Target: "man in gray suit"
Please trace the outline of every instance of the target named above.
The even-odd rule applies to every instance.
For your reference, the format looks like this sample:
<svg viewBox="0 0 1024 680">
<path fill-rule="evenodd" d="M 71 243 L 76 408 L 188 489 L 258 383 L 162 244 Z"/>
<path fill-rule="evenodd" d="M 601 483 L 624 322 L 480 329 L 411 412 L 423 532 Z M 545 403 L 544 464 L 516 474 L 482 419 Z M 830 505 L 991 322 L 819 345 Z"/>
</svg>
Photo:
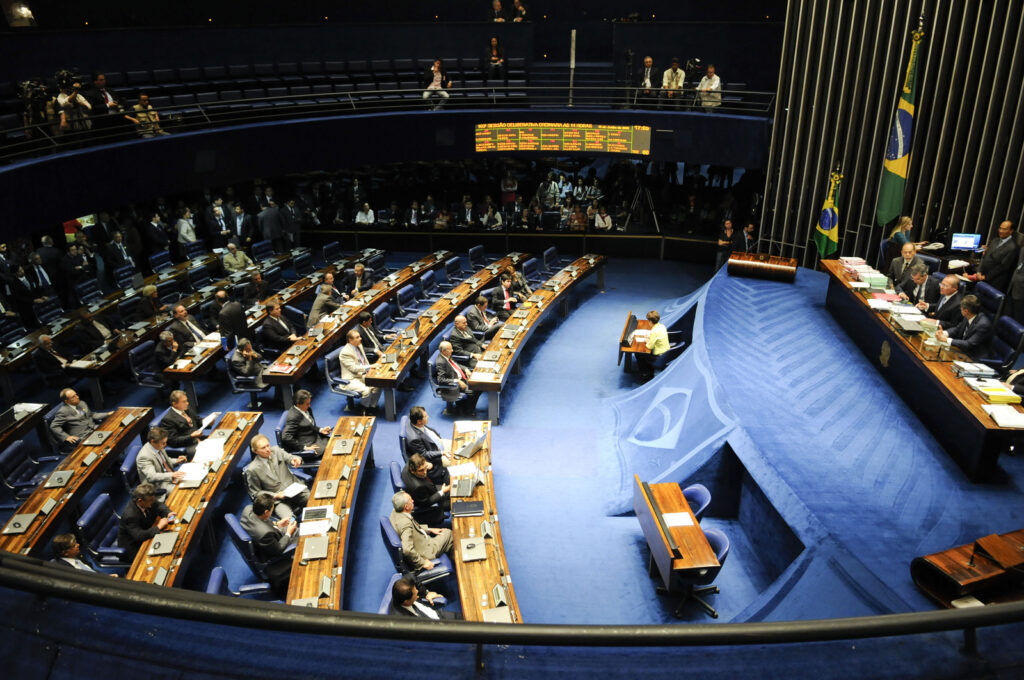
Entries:
<svg viewBox="0 0 1024 680">
<path fill-rule="evenodd" d="M 991 285 L 1001 292 L 1006 292 L 1017 261 L 1018 245 L 1014 238 L 1014 230 L 1012 221 L 1005 220 L 998 225 L 997 235 L 992 238 L 985 247 L 983 257 L 979 265 L 977 273 L 967 277 L 974 281 L 984 281 Z"/>
<path fill-rule="evenodd" d="M 468 364 L 470 368 L 474 368 L 478 360 L 482 358 L 485 347 L 469 329 L 467 317 L 460 315 L 455 317 L 454 324 L 454 329 L 449 339 L 455 352 L 459 354 L 464 354 L 470 357 Z"/>
<path fill-rule="evenodd" d="M 468 309 L 465 314 L 470 329 L 475 332 L 482 332 L 485 339 L 489 339 L 498 331 L 503 323 L 492 314 L 488 314 L 487 310 L 488 302 L 487 298 L 482 295 L 478 295 L 473 306 Z"/>
<path fill-rule="evenodd" d="M 363 407 L 367 409 L 375 408 L 381 394 L 381 389 L 376 387 L 368 387 L 363 382 L 363 378 L 371 365 L 361 345 L 362 339 L 358 330 L 353 329 L 347 332 L 347 343 L 339 353 L 339 361 L 341 369 L 341 377 L 349 381 L 345 388 L 359 392 Z"/>
<path fill-rule="evenodd" d="M 81 400 L 76 391 L 71 388 L 66 388 L 60 391 L 60 396 L 63 403 L 55 415 L 50 426 L 51 431 L 64 448 L 69 449 L 74 447 L 83 438 L 88 436 L 108 416 L 110 412 L 93 413 L 85 402 Z"/>
<path fill-rule="evenodd" d="M 343 294 L 338 291 L 334 286 L 334 275 L 331 273 L 326 273 L 323 282 L 320 286 L 310 312 L 307 318 L 307 327 L 311 327 L 320 321 L 321 317 L 329 314 L 339 307 L 344 299 Z"/>
<path fill-rule="evenodd" d="M 301 480 L 295 476 L 289 467 L 297 467 L 302 463 L 300 458 L 289 454 L 281 448 L 270 444 L 269 438 L 262 434 L 254 436 L 251 443 L 254 459 L 243 469 L 250 497 L 255 499 L 260 492 L 271 493 L 275 501 L 274 514 L 283 519 L 292 518 L 295 511 L 305 506 L 310 496 L 307 488 L 292 496 L 286 496 L 285 491 L 291 485 L 297 483 L 302 484 Z"/>
<path fill-rule="evenodd" d="M 174 466 L 183 463 L 188 459 L 184 455 L 172 460 L 165 451 L 168 441 L 168 431 L 161 427 L 154 427 L 149 430 L 146 444 L 142 447 L 137 455 L 136 464 L 140 482 L 152 484 L 158 492 L 157 496 L 164 496 L 172 491 L 175 483 L 181 480 L 185 476 L 181 470 L 174 470 Z"/>
<path fill-rule="evenodd" d="M 916 246 L 912 243 L 905 243 L 901 250 L 901 256 L 893 259 L 890 264 L 887 275 L 893 287 L 902 289 L 907 286 L 911 285 L 910 280 L 911 270 L 916 264 L 924 265 L 924 262 L 916 255 Z"/>
<path fill-rule="evenodd" d="M 263 365 L 260 363 L 261 355 L 255 351 L 249 338 L 243 337 L 239 339 L 229 363 L 229 369 L 239 376 L 256 377 L 255 386 L 261 388 L 265 386 L 262 376 L 264 371 Z"/>
<path fill-rule="evenodd" d="M 433 568 L 438 557 L 451 551 L 453 544 L 452 530 L 443 528 L 433 528 L 419 524 L 412 518 L 413 502 L 412 497 L 404 491 L 399 491 L 392 497 L 393 509 L 388 519 L 401 540 L 402 551 L 408 565 L 416 570 Z"/>
<path fill-rule="evenodd" d="M 263 561 L 273 560 L 266 568 L 266 573 L 276 594 L 283 598 L 286 593 L 292 563 L 291 559 L 273 559 L 283 555 L 288 548 L 297 541 L 297 524 L 293 517 L 274 522 L 271 517 L 276 502 L 273 494 L 262 492 L 256 495 L 252 504 L 244 509 L 240 517 L 240 523 L 252 539 L 257 558 Z"/>
</svg>

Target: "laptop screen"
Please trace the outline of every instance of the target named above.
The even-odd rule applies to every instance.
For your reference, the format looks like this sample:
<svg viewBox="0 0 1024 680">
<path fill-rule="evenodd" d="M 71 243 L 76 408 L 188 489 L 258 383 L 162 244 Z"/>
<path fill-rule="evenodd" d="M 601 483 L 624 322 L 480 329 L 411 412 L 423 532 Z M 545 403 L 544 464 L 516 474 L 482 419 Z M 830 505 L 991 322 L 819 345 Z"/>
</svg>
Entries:
<svg viewBox="0 0 1024 680">
<path fill-rule="evenodd" d="M 980 246 L 981 238 L 981 234 L 963 233 L 953 233 L 950 248 L 952 250 L 964 251 L 965 250 L 977 250 Z"/>
</svg>

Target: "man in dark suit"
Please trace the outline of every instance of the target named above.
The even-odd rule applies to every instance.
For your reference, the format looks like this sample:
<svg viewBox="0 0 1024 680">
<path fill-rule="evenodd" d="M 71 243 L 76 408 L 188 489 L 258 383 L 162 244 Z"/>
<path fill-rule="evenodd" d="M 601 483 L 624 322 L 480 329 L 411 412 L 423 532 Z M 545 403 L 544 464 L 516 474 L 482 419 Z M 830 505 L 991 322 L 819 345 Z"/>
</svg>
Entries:
<svg viewBox="0 0 1024 680">
<path fill-rule="evenodd" d="M 157 500 L 155 487 L 151 484 L 143 483 L 135 487 L 132 491 L 130 501 L 121 513 L 117 541 L 118 546 L 126 550 L 125 560 L 132 561 L 142 544 L 168 528 L 173 522 L 168 518 L 172 511 L 162 502 Z"/>
<path fill-rule="evenodd" d="M 168 249 L 170 241 L 170 237 L 161 220 L 160 213 L 156 211 L 152 211 L 150 219 L 142 228 L 142 236 L 147 252 L 151 254 L 159 251 Z"/>
<path fill-rule="evenodd" d="M 53 237 L 46 235 L 41 238 L 41 245 L 35 252 L 40 255 L 43 265 L 52 278 L 58 275 L 60 261 L 63 257 L 64 253 L 54 245 Z"/>
<path fill-rule="evenodd" d="M 508 319 L 517 303 L 517 299 L 511 288 L 512 281 L 510 276 L 503 274 L 500 280 L 500 285 L 493 291 L 490 303 L 492 309 L 500 320 L 504 321 Z"/>
<path fill-rule="evenodd" d="M 469 329 L 467 318 L 461 315 L 457 315 L 454 321 L 454 329 L 449 338 L 455 353 L 468 355 L 470 357 L 469 364 L 470 368 L 474 368 L 478 360 L 482 358 L 485 346 Z"/>
<path fill-rule="evenodd" d="M 111 272 L 115 269 L 125 266 L 133 266 L 139 268 L 127 249 L 123 235 L 120 231 L 114 231 L 111 240 L 106 246 L 104 254 L 104 258 L 108 268 Z"/>
<path fill-rule="evenodd" d="M 49 274 L 43 265 L 41 256 L 37 253 L 33 253 L 29 255 L 29 263 L 24 265 L 27 278 L 34 284 L 34 292 L 37 296 L 44 297 L 49 297 L 55 295 L 54 279 Z"/>
<path fill-rule="evenodd" d="M 80 546 L 73 533 L 65 533 L 54 537 L 51 545 L 54 555 L 53 563 L 60 566 L 64 566 L 92 573 L 96 573 L 92 567 L 81 559 Z"/>
<path fill-rule="evenodd" d="M 264 281 L 262 275 L 259 271 L 254 271 L 250 280 L 246 285 L 242 293 L 242 304 L 247 307 L 266 299 L 270 294 L 268 282 Z"/>
<path fill-rule="evenodd" d="M 170 409 L 161 421 L 160 427 L 167 431 L 168 439 L 168 445 L 175 448 L 183 448 L 187 459 L 191 460 L 195 453 L 196 448 L 203 433 L 202 419 L 194 408 L 190 406 L 187 394 L 182 390 L 173 390 L 170 396 Z"/>
<path fill-rule="evenodd" d="M 295 393 L 293 405 L 286 417 L 286 423 L 281 435 L 281 445 L 287 452 L 294 453 L 301 451 L 314 452 L 318 457 L 323 455 L 331 432 L 331 426 L 318 427 L 311 409 L 311 393 L 307 390 L 302 389 Z"/>
<path fill-rule="evenodd" d="M 461 228 L 467 229 L 480 227 L 480 213 L 474 207 L 473 202 L 467 199 L 461 209 L 456 213 L 456 225 Z"/>
<path fill-rule="evenodd" d="M 270 200 L 268 206 L 258 214 L 257 219 L 262 239 L 271 241 L 274 253 L 281 253 L 285 251 L 285 243 L 284 239 L 285 229 L 285 222 L 279 208 L 274 200 Z"/>
<path fill-rule="evenodd" d="M 752 252 L 757 248 L 753 234 L 754 228 L 754 223 L 749 223 L 746 227 L 733 233 L 735 242 L 734 250 L 747 253 Z"/>
<path fill-rule="evenodd" d="M 240 302 L 230 300 L 226 290 L 220 288 L 214 293 L 217 327 L 222 338 L 229 338 L 229 346 L 234 343 L 236 338 L 243 337 L 252 338 L 247 324 L 244 311 Z"/>
<path fill-rule="evenodd" d="M 928 304 L 935 303 L 939 298 L 939 283 L 929 275 L 927 266 L 919 263 L 911 268 L 909 278 L 896 290 L 902 299 L 916 305 L 922 311 L 926 309 Z"/>
<path fill-rule="evenodd" d="M 293 559 L 285 553 L 297 540 L 297 523 L 293 517 L 274 522 L 271 518 L 275 503 L 274 495 L 267 492 L 260 492 L 254 498 L 252 504 L 244 509 L 240 518 L 240 522 L 253 541 L 253 547 L 258 560 L 268 562 L 266 573 L 273 589 L 277 596 L 283 598 L 286 594 Z"/>
<path fill-rule="evenodd" d="M 288 348 L 295 342 L 300 339 L 293 324 L 282 313 L 282 305 L 278 300 L 267 302 L 267 309 L 268 315 L 262 326 L 262 337 L 263 345 L 279 352 Z"/>
<path fill-rule="evenodd" d="M 887 272 L 887 276 L 891 284 L 895 288 L 900 288 L 910 285 L 910 273 L 912 268 L 917 265 L 924 265 L 924 262 L 916 255 L 916 246 L 912 243 L 905 243 L 902 248 L 900 257 L 895 258 L 891 261 Z"/>
<path fill-rule="evenodd" d="M 397 616 L 406 616 L 431 620 L 448 619 L 459 619 L 455 613 L 435 610 L 433 604 L 440 596 L 436 593 L 427 590 L 424 596 L 420 598 L 420 591 L 414 574 L 407 574 L 392 585 L 391 600 L 388 611 L 388 615 Z"/>
<path fill-rule="evenodd" d="M 168 327 L 174 336 L 179 345 L 187 351 L 196 343 L 202 341 L 206 335 L 206 331 L 197 319 L 188 313 L 187 308 L 183 305 L 179 304 L 174 307 L 173 312 L 174 319 Z"/>
<path fill-rule="evenodd" d="M 959 290 L 959 279 L 953 275 L 948 275 L 939 283 L 939 299 L 933 303 L 927 303 L 923 308 L 919 303 L 918 307 L 925 311 L 928 317 L 939 320 L 943 328 L 952 328 L 959 324 L 962 317 L 960 308 L 962 295 Z"/>
<path fill-rule="evenodd" d="M 434 367 L 437 384 L 445 393 L 446 401 L 454 401 L 462 395 L 466 395 L 456 408 L 460 408 L 463 414 L 469 415 L 474 412 L 480 393 L 469 389 L 468 385 L 469 369 L 460 365 L 452 359 L 453 348 L 449 341 L 441 341 L 439 351 Z"/>
<path fill-rule="evenodd" d="M 965 352 L 975 360 L 989 358 L 991 348 L 990 344 L 993 334 L 993 325 L 986 315 L 981 312 L 981 302 L 975 295 L 965 295 L 962 300 L 960 306 L 962 318 L 958 325 L 948 330 L 940 329 L 936 334 L 936 339 L 942 342 L 949 341 L 951 345 Z"/>
<path fill-rule="evenodd" d="M 162 371 L 169 366 L 184 353 L 184 348 L 176 341 L 172 332 L 168 330 L 164 330 L 160 334 L 154 350 L 154 366 L 159 372 L 160 379 L 168 389 L 176 386 L 178 382 L 176 378 L 163 374 Z"/>
<path fill-rule="evenodd" d="M 374 322 L 373 316 L 370 312 L 364 311 L 359 313 L 357 330 L 362 338 L 362 346 L 370 362 L 375 362 L 383 352 L 386 347 L 395 339 L 396 334 L 392 333 L 386 334 L 379 329 Z"/>
<path fill-rule="evenodd" d="M 643 64 L 638 72 L 637 79 L 637 89 L 635 96 L 634 104 L 641 104 L 652 105 L 657 102 L 658 88 L 660 84 L 658 80 L 658 74 L 654 67 L 653 58 L 649 55 L 644 57 Z"/>
<path fill-rule="evenodd" d="M 84 90 L 82 94 L 91 106 L 89 113 L 92 123 L 93 130 L 109 130 L 122 122 L 123 104 L 120 98 L 114 93 L 107 89 L 105 74 L 101 73 L 93 73 L 92 80 L 92 87 Z"/>
<path fill-rule="evenodd" d="M 467 309 L 465 314 L 470 329 L 475 332 L 482 332 L 485 340 L 488 340 L 495 335 L 502 325 L 502 322 L 493 315 L 488 314 L 487 308 L 488 300 L 482 295 L 478 295 L 473 306 Z"/>
<path fill-rule="evenodd" d="M 103 346 L 116 342 L 121 332 L 110 319 L 101 315 L 94 316 L 87 307 L 83 307 L 77 312 L 78 322 L 75 328 L 75 342 L 81 355 L 87 354 Z"/>
<path fill-rule="evenodd" d="M 340 290 L 347 295 L 351 297 L 369 288 L 373 285 L 373 274 L 372 270 L 367 270 L 365 266 L 361 263 L 357 263 L 351 272 L 347 272 L 344 279 L 341 284 Z"/>
<path fill-rule="evenodd" d="M 450 477 L 446 468 L 452 461 L 450 452 L 451 446 L 451 440 L 442 438 L 438 432 L 429 426 L 429 415 L 422 406 L 414 406 L 410 409 L 409 418 L 409 425 L 404 434 L 406 438 L 406 450 L 408 455 L 421 454 L 432 466 L 429 470 L 428 475 L 435 483 L 440 484 L 448 482 Z"/>
<path fill-rule="evenodd" d="M 991 239 L 986 246 L 982 260 L 976 273 L 967 277 L 974 281 L 984 281 L 1002 292 L 1006 292 L 1016 264 L 1019 249 L 1014 237 L 1013 223 L 1007 220 L 1000 223 L 997 230 L 997 235 Z"/>
<path fill-rule="evenodd" d="M 62 448 L 70 449 L 77 445 L 80 440 L 86 437 L 95 430 L 97 426 L 105 420 L 110 412 L 96 413 L 92 412 L 86 403 L 82 401 L 75 390 L 71 388 L 66 388 L 60 391 L 60 397 L 63 402 L 50 424 L 50 429 L 55 438 L 62 443 Z"/>
<path fill-rule="evenodd" d="M 238 247 L 244 250 L 251 248 L 254 238 L 255 226 L 251 215 L 246 214 L 245 210 L 241 203 L 234 205 L 234 212 L 230 219 L 230 226 L 232 233 L 230 240 L 234 240 Z"/>
<path fill-rule="evenodd" d="M 422 524 L 437 526 L 443 525 L 445 513 L 450 509 L 450 483 L 443 483 L 439 484 L 430 479 L 429 473 L 434 466 L 423 456 L 419 454 L 412 454 L 401 472 L 401 477 L 406 491 L 412 496 L 414 504 L 413 514 L 415 519 Z"/>
<path fill-rule="evenodd" d="M 1019 322 L 1024 323 L 1024 249 L 1019 250 L 1019 256 L 1008 287 L 1005 313 L 1010 314 L 1013 318 Z"/>
</svg>

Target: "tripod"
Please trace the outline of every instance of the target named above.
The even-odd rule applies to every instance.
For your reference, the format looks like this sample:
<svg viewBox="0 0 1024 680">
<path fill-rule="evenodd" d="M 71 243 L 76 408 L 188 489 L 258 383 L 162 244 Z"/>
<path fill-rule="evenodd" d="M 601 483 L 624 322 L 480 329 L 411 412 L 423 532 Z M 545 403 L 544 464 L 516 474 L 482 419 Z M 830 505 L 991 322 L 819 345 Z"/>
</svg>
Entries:
<svg viewBox="0 0 1024 680">
<path fill-rule="evenodd" d="M 650 211 L 656 231 L 660 234 L 660 226 L 652 197 L 649 189 L 640 183 L 638 183 L 631 202 L 624 229 L 628 228 L 629 224 L 642 208 L 642 201 L 646 198 L 646 207 Z"/>
</svg>

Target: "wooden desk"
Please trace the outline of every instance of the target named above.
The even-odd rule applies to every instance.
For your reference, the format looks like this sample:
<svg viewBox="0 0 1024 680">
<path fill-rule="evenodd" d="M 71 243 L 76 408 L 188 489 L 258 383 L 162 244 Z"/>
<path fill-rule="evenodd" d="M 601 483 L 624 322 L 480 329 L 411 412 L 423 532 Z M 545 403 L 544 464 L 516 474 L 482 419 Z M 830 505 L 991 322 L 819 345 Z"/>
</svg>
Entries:
<svg viewBox="0 0 1024 680">
<path fill-rule="evenodd" d="M 113 432 L 104 443 L 98 446 L 78 445 L 53 471 L 67 470 L 75 471 L 68 484 L 61 488 L 47 489 L 42 485 L 25 500 L 16 514 L 40 513 L 42 506 L 52 499 L 57 505 L 46 515 L 38 514 L 27 533 L 12 535 L 0 535 L 0 549 L 27 555 L 44 546 L 71 508 L 77 508 L 78 503 L 96 479 L 112 465 L 120 461 L 122 452 L 130 445 L 133 439 L 143 433 L 153 418 L 153 409 L 146 407 L 119 407 L 96 429 Z M 131 413 L 136 419 L 126 426 L 121 426 L 122 420 Z M 88 455 L 95 455 L 96 459 L 87 467 L 82 464 Z"/>
<path fill-rule="evenodd" d="M 195 545 L 209 521 L 220 490 L 227 485 L 238 461 L 248 449 L 250 440 L 257 434 L 263 422 L 263 414 L 259 412 L 226 412 L 213 429 L 230 429 L 231 433 L 224 443 L 224 454 L 216 471 L 209 471 L 200 486 L 193 489 L 185 489 L 176 485 L 164 502 L 178 518 L 172 529 L 180 535 L 173 551 L 165 556 L 147 556 L 152 539 L 143 542 L 126 577 L 132 580 L 153 583 L 161 568 L 168 572 L 162 584 L 169 587 L 181 584 L 191 559 L 199 549 Z M 189 507 L 195 508 L 194 517 L 186 524 L 181 521 Z M 247 422 L 240 430 L 238 426 L 243 418 Z"/>
<path fill-rule="evenodd" d="M 653 326 L 647 318 L 639 319 L 630 311 L 620 339 L 618 358 L 618 364 L 622 363 L 623 357 L 625 357 L 624 373 L 632 373 L 632 357 L 637 354 L 648 354 L 649 352 L 645 336 L 642 340 L 633 335 L 635 331 L 649 331 Z"/>
<path fill-rule="evenodd" d="M 302 554 L 306 537 L 298 538 L 286 600 L 289 604 L 338 610 L 342 609 L 348 547 L 352 526 L 352 514 L 366 470 L 373 469 L 373 455 L 372 440 L 375 429 L 375 419 L 371 417 L 341 417 L 333 430 L 317 474 L 313 482 L 307 507 L 329 506 L 338 518 L 338 529 L 327 532 L 330 539 L 325 559 L 312 560 L 303 565 Z M 346 465 L 351 469 L 347 479 L 342 481 L 335 499 L 318 499 L 313 497 L 318 482 L 325 480 L 339 480 Z M 351 454 L 335 455 L 330 452 L 339 440 L 355 438 L 355 431 L 361 425 L 364 432 L 356 439 Z M 330 580 L 329 595 L 321 597 L 325 577 Z"/>
<path fill-rule="evenodd" d="M 190 405 L 198 411 L 199 407 L 199 402 L 195 387 L 195 381 L 211 372 L 219 360 L 225 356 L 222 342 L 209 341 L 199 356 L 188 355 L 179 359 L 163 370 L 164 374 L 182 383 L 184 390 L 188 396 Z"/>
<path fill-rule="evenodd" d="M 394 296 L 401 288 L 420 277 L 425 272 L 443 267 L 445 260 L 455 254 L 443 250 L 431 254 L 377 282 L 371 287 L 342 305 L 320 324 L 324 331 L 321 336 L 301 338 L 276 358 L 263 376 L 265 383 L 284 386 L 281 392 L 285 408 L 290 408 L 292 400 L 291 387 L 316 364 L 317 360 L 328 353 L 338 344 L 344 341 L 348 331 L 356 325 L 358 316 L 363 311 L 372 311 L 377 305 Z"/>
<path fill-rule="evenodd" d="M 383 354 L 394 353 L 397 359 L 392 363 L 376 362 L 366 374 L 363 382 L 368 386 L 381 388 L 384 395 L 386 419 L 394 421 L 396 417 L 396 388 L 408 375 L 419 357 L 425 370 L 432 370 L 426 363 L 428 355 L 424 350 L 442 329 L 446 327 L 460 312 L 473 302 L 480 291 L 489 287 L 505 268 L 527 259 L 530 255 L 522 253 L 512 253 L 487 266 L 458 284 L 442 297 L 436 301 L 415 320 L 418 331 L 415 345 L 403 337 L 401 332 L 391 345 L 384 349 Z"/>
<path fill-rule="evenodd" d="M 953 601 L 970 595 L 984 604 L 991 604 L 1024 600 L 1024 576 L 1018 567 L 1024 560 L 1024 528 L 1010 533 L 983 537 L 974 542 L 913 559 L 910 570 L 913 581 L 928 597 L 943 607 L 950 608 L 954 607 Z"/>
<path fill-rule="evenodd" d="M 667 591 L 677 591 L 686 586 L 681 581 L 688 573 L 720 566 L 716 556 L 686 500 L 679 485 L 674 483 L 649 484 L 650 496 L 645 490 L 640 478 L 635 474 L 633 507 L 651 552 L 651 564 L 656 568 Z M 667 527 L 658 519 L 674 513 L 682 513 L 689 516 L 689 525 Z"/>
<path fill-rule="evenodd" d="M 43 417 L 50 407 L 46 404 L 21 404 L 29 409 L 23 413 L 7 428 L 0 433 L 0 453 L 14 442 L 20 440 L 34 427 L 39 427 L 40 447 L 48 447 L 49 438 L 44 429 Z M 3 414 L 14 418 L 14 405 Z"/>
<path fill-rule="evenodd" d="M 603 270 L 606 260 L 603 255 L 585 255 L 558 272 L 539 288 L 509 317 L 501 331 L 495 334 L 484 352 L 496 351 L 501 354 L 493 367 L 481 366 L 479 361 L 470 376 L 469 386 L 473 391 L 488 392 L 488 417 L 493 425 L 500 424 L 500 396 L 505 384 L 513 370 L 518 371 L 518 357 L 542 319 L 556 303 L 560 301 L 563 317 L 568 314 L 569 293 L 589 275 Z M 501 337 L 507 325 L 518 325 L 520 329 L 512 340 Z"/>
<path fill-rule="evenodd" d="M 921 338 L 908 338 L 896 330 L 883 315 L 870 309 L 865 296 L 852 289 L 841 264 L 836 260 L 824 260 L 821 264 L 830 277 L 825 305 L 839 324 L 899 394 L 972 481 L 983 481 L 994 477 L 998 455 L 1021 437 L 1021 431 L 998 426 L 981 407 L 989 402 L 952 373 L 949 361 L 964 356 L 956 351 L 944 351 L 937 360 L 934 352 L 923 347 Z"/>
<path fill-rule="evenodd" d="M 798 265 L 796 258 L 788 258 L 761 253 L 732 252 L 727 264 L 727 271 L 730 276 L 743 276 L 787 282 L 791 282 L 795 280 Z"/>
<path fill-rule="evenodd" d="M 522 618 L 505 555 L 497 510 L 491 466 L 491 446 L 490 423 L 486 421 L 468 421 L 488 432 L 484 446 L 470 458 L 485 475 L 485 484 L 476 486 L 471 497 L 451 500 L 482 501 L 484 505 L 484 515 L 476 517 L 452 517 L 452 526 L 454 547 L 452 560 L 458 580 L 463 618 L 468 621 L 482 622 L 486 620 L 481 600 L 485 593 L 488 598 L 488 611 L 496 610 L 494 595 L 495 586 L 504 585 L 508 613 L 512 623 L 523 623 Z M 486 559 L 469 562 L 464 562 L 461 557 L 461 539 L 470 537 L 471 529 L 476 540 L 484 541 L 487 553 Z M 453 448 L 472 440 L 480 430 L 462 432 L 453 428 Z M 482 534 L 481 524 L 484 520 L 491 524 L 492 538 L 487 538 Z M 455 462 L 465 462 L 460 458 Z"/>
</svg>

